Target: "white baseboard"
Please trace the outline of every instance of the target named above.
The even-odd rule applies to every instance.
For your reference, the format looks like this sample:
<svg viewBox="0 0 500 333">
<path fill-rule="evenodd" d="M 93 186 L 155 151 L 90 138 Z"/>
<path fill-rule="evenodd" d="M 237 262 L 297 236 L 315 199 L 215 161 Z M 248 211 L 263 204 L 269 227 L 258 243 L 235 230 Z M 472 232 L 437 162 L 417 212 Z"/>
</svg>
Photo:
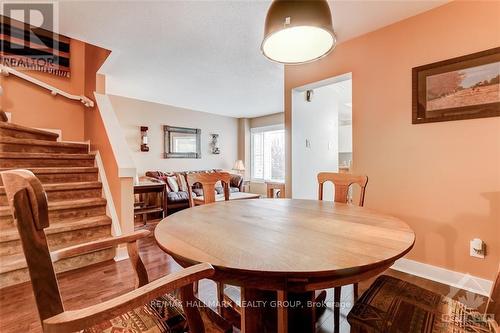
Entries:
<svg viewBox="0 0 500 333">
<path fill-rule="evenodd" d="M 126 246 L 118 246 L 116 249 L 114 260 L 117 261 L 119 261 L 124 260 L 129 258 L 128 252 Z"/>
<path fill-rule="evenodd" d="M 399 271 L 417 276 L 448 285 L 452 287 L 458 288 L 473 292 L 481 295 L 488 296 L 493 285 L 493 281 L 474 276 L 469 274 L 452 271 L 443 268 L 422 263 L 404 258 L 397 260 L 391 268 Z M 451 290 L 449 291 L 452 293 L 455 291 Z"/>
<path fill-rule="evenodd" d="M 103 197 L 107 200 L 106 210 L 106 214 L 110 217 L 112 221 L 111 230 L 113 236 L 118 236 L 122 235 L 121 227 L 120 223 L 114 203 L 110 188 L 107 179 L 105 171 L 103 162 L 99 151 L 95 151 L 95 162 L 98 169 L 99 180 L 102 184 L 103 193 Z"/>
</svg>

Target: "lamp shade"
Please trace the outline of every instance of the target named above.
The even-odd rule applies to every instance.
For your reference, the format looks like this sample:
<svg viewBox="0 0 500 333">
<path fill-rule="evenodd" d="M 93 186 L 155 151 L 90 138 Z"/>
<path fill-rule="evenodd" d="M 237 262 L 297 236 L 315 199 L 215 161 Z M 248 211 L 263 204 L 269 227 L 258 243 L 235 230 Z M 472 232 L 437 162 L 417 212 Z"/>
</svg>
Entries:
<svg viewBox="0 0 500 333">
<path fill-rule="evenodd" d="M 322 58 L 332 51 L 336 43 L 336 37 L 333 30 L 331 12 L 327 0 L 274 0 L 268 11 L 265 23 L 264 34 L 264 38 L 261 47 L 263 54 L 268 58 L 274 61 L 286 64 L 298 64 L 310 62 Z"/>
<path fill-rule="evenodd" d="M 241 160 L 237 160 L 234 165 L 233 168 L 233 170 L 240 171 L 245 171 L 245 167 L 243 161 Z"/>
</svg>

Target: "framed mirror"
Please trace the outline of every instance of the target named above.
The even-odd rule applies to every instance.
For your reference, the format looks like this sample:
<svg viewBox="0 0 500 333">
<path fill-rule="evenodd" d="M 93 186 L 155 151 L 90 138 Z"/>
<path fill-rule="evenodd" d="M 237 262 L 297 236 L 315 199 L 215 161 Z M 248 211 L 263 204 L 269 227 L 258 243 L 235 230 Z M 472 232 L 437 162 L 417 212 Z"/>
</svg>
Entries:
<svg viewBox="0 0 500 333">
<path fill-rule="evenodd" d="M 178 127 L 164 125 L 164 145 L 165 149 L 164 158 L 201 158 L 201 129 Z"/>
</svg>

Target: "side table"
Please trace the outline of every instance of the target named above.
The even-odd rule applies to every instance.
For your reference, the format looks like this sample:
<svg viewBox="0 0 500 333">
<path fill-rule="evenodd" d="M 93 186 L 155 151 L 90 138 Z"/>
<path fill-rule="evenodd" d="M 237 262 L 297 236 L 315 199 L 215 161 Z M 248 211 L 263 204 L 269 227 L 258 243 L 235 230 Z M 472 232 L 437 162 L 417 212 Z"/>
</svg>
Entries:
<svg viewBox="0 0 500 333">
<path fill-rule="evenodd" d="M 145 202 L 140 202 L 138 205 L 134 207 L 134 215 L 142 214 L 143 218 L 144 226 L 147 222 L 147 214 L 153 213 L 162 212 L 162 218 L 166 217 L 167 213 L 167 203 L 166 184 L 162 183 L 144 182 L 140 182 L 134 186 L 134 194 L 156 193 L 161 196 L 161 200 L 159 205 L 150 205 Z"/>
<path fill-rule="evenodd" d="M 268 198 L 276 198 L 274 197 L 280 198 L 284 198 L 285 196 L 285 183 L 281 182 L 276 182 L 266 181 L 267 189 L 266 193 Z"/>
</svg>

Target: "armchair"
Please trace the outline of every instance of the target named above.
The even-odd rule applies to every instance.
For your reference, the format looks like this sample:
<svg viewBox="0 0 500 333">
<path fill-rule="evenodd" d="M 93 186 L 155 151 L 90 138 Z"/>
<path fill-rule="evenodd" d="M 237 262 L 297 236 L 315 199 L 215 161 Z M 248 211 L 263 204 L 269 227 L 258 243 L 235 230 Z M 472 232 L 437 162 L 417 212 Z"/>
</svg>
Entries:
<svg viewBox="0 0 500 333">
<path fill-rule="evenodd" d="M 144 265 L 138 253 L 136 240 L 150 235 L 149 231 L 138 231 L 128 235 L 99 240 L 66 248 L 50 253 L 44 229 L 49 226 L 48 209 L 46 195 L 39 180 L 29 170 L 11 170 L 0 173 L 7 196 L 20 235 L 40 318 L 44 332 L 53 333 L 71 332 L 83 330 L 85 332 L 106 332 L 114 330 L 114 324 L 134 326 L 136 332 L 170 332 L 168 325 L 159 318 L 143 319 L 148 315 L 155 317 L 149 302 L 179 288 L 185 314 L 189 313 L 194 319 L 188 322 L 190 332 L 205 333 L 205 325 L 202 317 L 208 316 L 197 307 L 198 303 L 193 293 L 193 283 L 213 275 L 214 268 L 208 263 L 199 264 L 150 282 Z M 53 262 L 79 254 L 112 247 L 126 243 L 131 262 L 138 278 L 137 289 L 107 301 L 78 310 L 65 311 L 53 266 Z M 120 316 L 131 311 L 141 311 L 141 316 L 134 317 L 143 320 L 139 325 L 128 316 Z M 104 330 L 102 323 L 107 321 L 113 323 Z M 121 319 L 112 321 L 118 317 Z"/>
</svg>

